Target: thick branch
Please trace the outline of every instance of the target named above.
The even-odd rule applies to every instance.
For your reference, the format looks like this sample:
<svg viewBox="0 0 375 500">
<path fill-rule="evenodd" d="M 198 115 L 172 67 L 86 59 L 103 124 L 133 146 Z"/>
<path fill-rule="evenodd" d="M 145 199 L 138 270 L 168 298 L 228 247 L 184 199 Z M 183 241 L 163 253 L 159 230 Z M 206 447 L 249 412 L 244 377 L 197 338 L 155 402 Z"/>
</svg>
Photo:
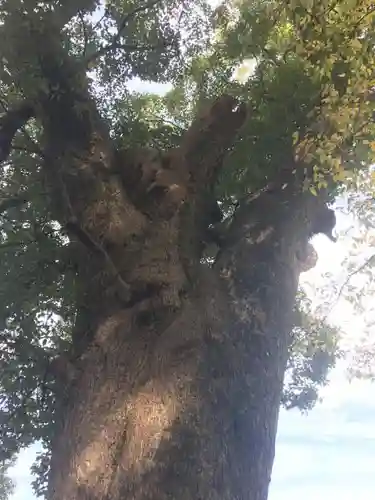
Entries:
<svg viewBox="0 0 375 500">
<path fill-rule="evenodd" d="M 239 274 L 246 273 L 253 254 L 254 260 L 259 262 L 259 258 L 263 256 L 263 248 L 273 248 L 272 252 L 277 252 L 281 255 L 283 251 L 287 252 L 289 258 L 294 264 L 295 270 L 298 274 L 314 257 L 308 243 L 309 239 L 315 234 L 321 233 L 334 240 L 332 233 L 336 222 L 335 213 L 326 205 L 325 192 L 321 191 L 317 197 L 299 188 L 290 184 L 286 187 L 262 192 L 256 197 L 249 197 L 240 204 L 226 233 L 222 239 L 222 250 L 219 254 L 215 265 L 219 268 L 231 269 L 235 272 L 243 267 Z"/>
<path fill-rule="evenodd" d="M 185 271 L 193 280 L 195 274 L 199 272 L 199 263 L 204 245 L 203 242 L 207 236 L 207 230 L 209 225 L 217 222 L 216 212 L 218 208 L 213 193 L 216 180 L 222 166 L 224 158 L 233 144 L 238 130 L 242 125 L 246 117 L 246 108 L 244 104 L 239 104 L 232 96 L 224 95 L 215 101 L 208 110 L 198 116 L 194 121 L 183 137 L 181 145 L 171 155 L 172 160 L 171 165 L 173 170 L 178 169 L 185 178 L 188 209 L 184 211 L 183 217 L 180 246 L 182 260 L 185 264 Z"/>
<path fill-rule="evenodd" d="M 246 106 L 242 103 L 240 104 L 234 97 L 227 95 L 223 95 L 205 112 L 198 116 L 185 135 L 181 147 L 181 153 L 187 162 L 189 170 L 195 182 L 201 186 L 205 185 L 213 182 L 226 154 L 233 143 L 238 131 L 243 124 L 246 118 Z"/>
<path fill-rule="evenodd" d="M 28 120 L 34 115 L 33 107 L 28 102 L 23 102 L 9 110 L 3 115 L 0 118 L 0 163 L 6 160 L 11 150 L 11 145 L 14 137 L 18 130 L 26 124 Z"/>
<path fill-rule="evenodd" d="M 5 55 L 8 61 L 9 69 L 16 83 L 35 110 L 35 114 L 43 129 L 44 157 L 44 165 L 50 191 L 54 216 L 64 225 L 70 220 L 76 220 L 78 225 L 96 241 L 123 244 L 125 240 L 140 231 L 145 220 L 128 200 L 117 179 L 110 175 L 113 161 L 114 147 L 107 129 L 89 92 L 85 69 L 80 62 L 69 55 L 63 43 L 63 36 L 58 29 L 60 20 L 48 14 L 45 19 L 35 18 L 18 11 L 11 14 L 2 28 L 6 41 Z M 23 63 L 28 60 L 38 78 L 30 82 L 30 69 Z M 28 110 L 22 116 L 26 119 L 32 111 Z M 15 126 L 5 128 L 14 130 Z"/>
</svg>

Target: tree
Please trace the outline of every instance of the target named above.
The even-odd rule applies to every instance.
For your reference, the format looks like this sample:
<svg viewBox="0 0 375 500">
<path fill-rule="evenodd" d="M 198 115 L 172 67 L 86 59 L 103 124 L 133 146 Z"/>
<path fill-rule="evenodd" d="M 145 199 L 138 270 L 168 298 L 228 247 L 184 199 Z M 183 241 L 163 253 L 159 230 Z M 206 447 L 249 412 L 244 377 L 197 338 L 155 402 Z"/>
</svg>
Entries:
<svg viewBox="0 0 375 500">
<path fill-rule="evenodd" d="M 99 2 L 94 0 L 65 1 L 1 0 L 0 5 L 1 88 L 4 113 L 0 121 L 0 159 L 2 163 L 1 239 L 2 383 L 2 447 L 7 458 L 32 441 L 41 438 L 51 455 L 47 496 L 50 500 L 183 498 L 266 499 L 271 472 L 278 415 L 287 363 L 294 373 L 290 393 L 301 374 L 301 352 L 315 357 L 292 331 L 297 322 L 295 306 L 299 275 L 315 264 L 316 256 L 309 240 L 317 232 L 332 237 L 335 218 L 329 206 L 343 181 L 370 163 L 373 157 L 373 7 L 371 1 L 232 1 L 213 12 L 206 3 L 169 0 Z M 123 82 L 133 77 L 173 83 L 173 89 L 166 97 L 129 95 Z M 255 73 L 242 84 L 232 79 L 233 71 L 246 59 L 257 60 Z M 49 468 L 44 456 L 40 459 L 41 471 Z M 216 252 L 208 254 L 209 243 L 216 243 Z M 38 488 L 44 492 L 43 473 Z"/>
</svg>

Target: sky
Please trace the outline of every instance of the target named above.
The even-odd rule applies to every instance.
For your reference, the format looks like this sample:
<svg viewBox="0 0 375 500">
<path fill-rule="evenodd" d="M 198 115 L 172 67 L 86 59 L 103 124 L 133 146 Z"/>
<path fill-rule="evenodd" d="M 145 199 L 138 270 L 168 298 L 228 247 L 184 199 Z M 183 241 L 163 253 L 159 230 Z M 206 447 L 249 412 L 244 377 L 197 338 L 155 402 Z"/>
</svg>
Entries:
<svg viewBox="0 0 375 500">
<path fill-rule="evenodd" d="M 281 411 L 276 450 L 276 456 L 270 489 L 269 500 L 369 500 L 374 498 L 375 488 L 375 385 L 368 382 L 356 382 L 349 384 L 338 370 L 333 375 L 326 401 L 305 416 L 296 411 Z M 23 451 L 13 473 L 17 485 L 12 500 L 33 500 L 28 470 L 34 459 L 36 447 Z"/>
<path fill-rule="evenodd" d="M 331 373 L 330 382 L 323 392 L 323 401 L 305 416 L 297 410 L 281 411 L 277 439 L 275 460 L 269 495 L 269 500 L 365 500 L 375 498 L 375 385 L 367 381 L 349 381 L 346 375 L 346 363 L 340 363 Z M 314 245 L 320 257 L 317 266 L 303 276 L 303 281 L 308 283 L 311 294 L 326 283 L 325 273 L 329 271 L 340 276 L 341 262 L 348 250 L 345 239 L 334 244 L 322 236 L 314 239 Z M 29 470 L 35 457 L 37 446 L 21 451 L 17 464 L 12 471 L 12 476 L 16 482 L 16 488 L 11 500 L 33 500 Z M 344 340 L 347 344 L 361 334 L 362 321 L 342 299 L 332 312 L 331 318 L 345 333 Z M 128 85 L 131 89 L 139 91 L 165 92 L 169 86 L 150 84 L 134 80 Z M 342 229 L 349 221 L 338 214 L 338 225 Z"/>
<path fill-rule="evenodd" d="M 330 374 L 330 381 L 320 394 L 324 400 L 305 416 L 296 410 L 290 411 L 281 411 L 274 466 L 270 489 L 269 500 L 329 500 L 333 499 L 348 500 L 366 500 L 375 497 L 375 384 L 368 381 L 358 380 L 349 381 L 347 374 L 347 360 L 342 360 Z M 347 276 L 341 264 L 349 250 L 350 237 L 341 237 L 337 243 L 333 243 L 323 236 L 318 236 L 312 241 L 319 256 L 317 266 L 302 276 L 302 284 L 309 284 L 310 298 L 326 283 L 326 273 L 331 273 L 340 284 Z M 341 298 L 330 314 L 330 319 L 342 332 L 342 347 L 349 348 L 357 342 L 363 327 L 362 318 L 357 316 L 348 302 Z M 337 232 L 343 234 L 352 224 L 350 217 L 337 211 Z"/>
<path fill-rule="evenodd" d="M 269 500 L 331 500 L 335 499 L 346 500 L 369 500 L 375 497 L 375 385 L 368 382 L 348 384 L 338 376 L 338 380 L 332 382 L 330 389 L 335 399 L 335 384 L 340 384 L 339 397 L 335 402 L 329 400 L 316 408 L 305 417 L 296 411 L 281 413 L 276 450 L 276 456 L 270 489 Z"/>
</svg>

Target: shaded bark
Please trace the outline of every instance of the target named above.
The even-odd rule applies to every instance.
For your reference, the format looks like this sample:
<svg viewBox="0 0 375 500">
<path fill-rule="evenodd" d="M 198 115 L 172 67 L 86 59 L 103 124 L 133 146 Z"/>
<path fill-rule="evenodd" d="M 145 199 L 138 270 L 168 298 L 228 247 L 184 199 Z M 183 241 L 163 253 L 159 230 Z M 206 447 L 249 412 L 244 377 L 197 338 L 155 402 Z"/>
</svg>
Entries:
<svg viewBox="0 0 375 500">
<path fill-rule="evenodd" d="M 17 26 L 26 19 L 17 11 L 3 29 L 10 44 L 8 58 L 13 75 L 44 130 L 45 173 L 49 183 L 54 214 L 70 233 L 79 269 L 77 293 L 78 316 L 73 339 L 73 351 L 64 367 L 65 385 L 58 395 L 56 434 L 53 445 L 48 498 L 52 500 L 152 500 L 170 498 L 224 500 L 243 499 L 266 500 L 271 473 L 282 384 L 288 352 L 293 308 L 299 274 L 305 266 L 309 237 L 322 229 L 319 215 L 328 212 L 323 199 L 302 192 L 299 181 L 291 177 L 287 187 L 268 190 L 242 203 L 225 235 L 222 248 L 212 269 L 201 264 L 201 240 L 209 222 L 205 217 L 216 178 L 224 158 L 246 116 L 246 108 L 227 95 L 219 99 L 191 125 L 179 147 L 158 156 L 149 151 L 116 152 L 88 91 L 83 68 L 66 54 L 52 21 L 41 22 L 28 15 L 25 31 L 20 36 Z M 30 86 L 28 71 L 22 64 L 25 56 L 37 66 L 42 84 Z"/>
<path fill-rule="evenodd" d="M 132 498 L 136 499 L 177 498 L 266 499 L 273 460 L 276 430 L 284 370 L 287 359 L 294 301 L 300 268 L 298 251 L 309 235 L 309 218 L 315 211 L 318 200 L 307 195 L 281 192 L 244 207 L 238 218 L 245 218 L 241 224 L 234 222 L 228 242 L 212 270 L 202 268 L 199 280 L 175 310 L 159 306 L 159 296 L 142 300 L 133 306 L 123 308 L 102 319 L 93 342 L 75 365 L 77 372 L 69 393 L 67 413 L 55 445 L 51 483 L 51 498 Z"/>
</svg>

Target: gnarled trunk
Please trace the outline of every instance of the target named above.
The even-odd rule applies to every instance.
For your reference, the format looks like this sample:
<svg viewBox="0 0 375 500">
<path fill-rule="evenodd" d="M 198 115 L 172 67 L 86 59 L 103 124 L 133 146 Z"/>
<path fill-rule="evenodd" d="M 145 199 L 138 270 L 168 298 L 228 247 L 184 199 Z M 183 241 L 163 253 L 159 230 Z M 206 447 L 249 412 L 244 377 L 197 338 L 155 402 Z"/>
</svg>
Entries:
<svg viewBox="0 0 375 500">
<path fill-rule="evenodd" d="M 178 307 L 161 305 L 159 289 L 130 306 L 119 307 L 98 318 L 94 339 L 75 365 L 76 374 L 68 392 L 67 408 L 54 446 L 50 492 L 50 499 L 130 499 L 143 500 L 169 498 L 266 499 L 274 454 L 275 438 L 284 371 L 288 355 L 293 308 L 300 266 L 298 255 L 302 245 L 307 243 L 306 216 L 318 202 L 313 197 L 292 195 L 287 192 L 268 193 L 242 208 L 228 235 L 228 244 L 222 251 L 212 269 L 202 265 L 195 285 L 186 290 Z M 165 239 L 165 251 L 174 252 Z M 159 242 L 155 241 L 155 260 Z"/>
</svg>

